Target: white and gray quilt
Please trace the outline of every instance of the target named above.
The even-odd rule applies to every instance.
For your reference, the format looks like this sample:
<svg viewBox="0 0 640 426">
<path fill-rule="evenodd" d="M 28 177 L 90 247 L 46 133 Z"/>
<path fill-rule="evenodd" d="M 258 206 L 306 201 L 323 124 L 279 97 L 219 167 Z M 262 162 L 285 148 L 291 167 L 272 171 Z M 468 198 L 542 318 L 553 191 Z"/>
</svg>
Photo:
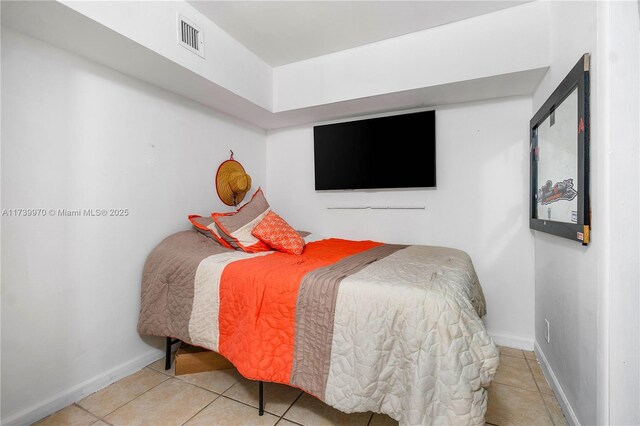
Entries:
<svg viewBox="0 0 640 426">
<path fill-rule="evenodd" d="M 486 312 L 484 297 L 470 258 L 465 252 L 449 248 L 415 245 L 406 246 L 309 237 L 303 255 L 297 256 L 274 252 L 252 254 L 224 249 L 197 232 L 187 231 L 170 236 L 150 254 L 145 267 L 142 289 L 142 304 L 138 331 L 142 334 L 169 336 L 219 352 L 230 360 L 244 376 L 251 379 L 283 383 L 300 388 L 344 412 L 383 412 L 404 425 L 449 424 L 483 424 L 487 405 L 487 387 L 491 382 L 498 366 L 499 354 L 481 319 Z"/>
</svg>

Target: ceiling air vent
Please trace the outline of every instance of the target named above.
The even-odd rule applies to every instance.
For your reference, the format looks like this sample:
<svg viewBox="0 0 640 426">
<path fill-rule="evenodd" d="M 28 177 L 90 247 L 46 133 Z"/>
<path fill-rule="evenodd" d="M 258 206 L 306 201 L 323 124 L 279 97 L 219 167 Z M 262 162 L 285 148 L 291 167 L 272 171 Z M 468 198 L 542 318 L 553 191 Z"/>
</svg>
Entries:
<svg viewBox="0 0 640 426">
<path fill-rule="evenodd" d="M 178 14 L 178 43 L 187 49 L 203 58 L 204 58 L 204 43 L 203 34 L 198 26 L 186 18 Z"/>
</svg>

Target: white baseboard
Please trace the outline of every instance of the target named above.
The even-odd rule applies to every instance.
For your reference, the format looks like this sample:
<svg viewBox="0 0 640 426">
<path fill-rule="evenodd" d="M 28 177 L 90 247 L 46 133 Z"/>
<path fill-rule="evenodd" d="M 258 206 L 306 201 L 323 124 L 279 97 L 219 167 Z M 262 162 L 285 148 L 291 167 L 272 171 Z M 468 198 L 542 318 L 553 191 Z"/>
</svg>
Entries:
<svg viewBox="0 0 640 426">
<path fill-rule="evenodd" d="M 30 424 L 43 418 L 111 384 L 120 379 L 140 370 L 149 364 L 161 358 L 164 354 L 163 350 L 153 349 L 137 357 L 83 382 L 48 399 L 1 420 L 1 424 L 8 426 Z"/>
<path fill-rule="evenodd" d="M 545 376 L 550 385 L 554 391 L 557 399 L 565 416 L 571 425 L 580 426 L 580 423 L 563 390 L 555 374 L 551 368 L 547 359 L 541 348 L 536 340 L 535 345 L 535 352 Z"/>
<path fill-rule="evenodd" d="M 500 332 L 491 330 L 488 330 L 489 335 L 492 337 L 496 345 L 503 346 L 530 351 L 534 350 L 534 339 Z"/>
</svg>

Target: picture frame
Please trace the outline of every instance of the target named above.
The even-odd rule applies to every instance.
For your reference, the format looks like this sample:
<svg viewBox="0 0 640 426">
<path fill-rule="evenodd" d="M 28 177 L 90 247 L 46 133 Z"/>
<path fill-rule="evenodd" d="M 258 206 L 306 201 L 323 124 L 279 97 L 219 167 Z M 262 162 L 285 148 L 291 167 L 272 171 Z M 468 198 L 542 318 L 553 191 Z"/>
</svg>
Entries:
<svg viewBox="0 0 640 426">
<path fill-rule="evenodd" d="M 530 228 L 536 230 L 580 242 L 586 246 L 591 241 L 589 186 L 589 161 L 590 119 L 589 114 L 590 90 L 589 83 L 590 55 L 585 53 L 536 113 L 530 121 Z"/>
</svg>

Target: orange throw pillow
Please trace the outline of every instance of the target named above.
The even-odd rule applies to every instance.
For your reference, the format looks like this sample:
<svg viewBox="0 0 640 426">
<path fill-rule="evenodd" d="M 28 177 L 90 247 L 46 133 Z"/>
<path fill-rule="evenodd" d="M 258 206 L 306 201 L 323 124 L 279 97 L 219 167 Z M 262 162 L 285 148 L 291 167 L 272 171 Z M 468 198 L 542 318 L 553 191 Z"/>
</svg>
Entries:
<svg viewBox="0 0 640 426">
<path fill-rule="evenodd" d="M 272 211 L 270 211 L 256 227 L 252 230 L 252 234 L 273 249 L 283 252 L 298 255 L 303 252 L 305 244 L 304 240 L 297 231 L 292 228 L 285 220 Z"/>
</svg>

